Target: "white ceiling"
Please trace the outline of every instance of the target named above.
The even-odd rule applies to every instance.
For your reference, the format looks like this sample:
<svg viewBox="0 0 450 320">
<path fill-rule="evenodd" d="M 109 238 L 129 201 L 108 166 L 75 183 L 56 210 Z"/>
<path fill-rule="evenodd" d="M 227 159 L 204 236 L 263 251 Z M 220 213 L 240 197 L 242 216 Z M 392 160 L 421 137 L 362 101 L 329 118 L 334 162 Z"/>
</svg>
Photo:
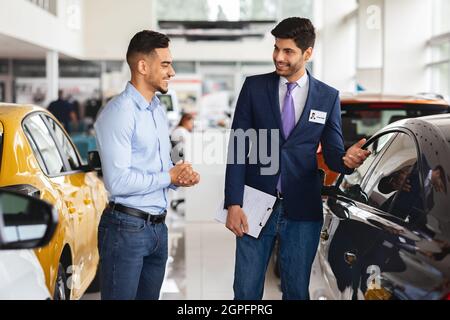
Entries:
<svg viewBox="0 0 450 320">
<path fill-rule="evenodd" d="M 42 59 L 46 57 L 46 53 L 48 50 L 44 48 L 7 36 L 0 33 L 0 58 L 25 59 Z M 66 56 L 62 55 L 59 57 L 63 58 Z"/>
</svg>

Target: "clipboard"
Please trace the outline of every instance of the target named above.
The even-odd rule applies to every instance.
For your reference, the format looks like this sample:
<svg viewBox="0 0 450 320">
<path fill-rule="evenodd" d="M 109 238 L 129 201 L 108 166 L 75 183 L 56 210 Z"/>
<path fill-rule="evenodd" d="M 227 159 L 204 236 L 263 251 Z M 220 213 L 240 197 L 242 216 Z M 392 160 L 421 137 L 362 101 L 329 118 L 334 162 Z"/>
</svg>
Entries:
<svg viewBox="0 0 450 320">
<path fill-rule="evenodd" d="M 277 198 L 276 197 L 246 185 L 244 189 L 243 206 L 242 208 L 247 218 L 249 229 L 247 234 L 255 238 L 258 238 L 261 231 L 267 222 L 271 215 Z M 225 224 L 227 219 L 228 210 L 224 208 L 224 203 L 223 200 L 215 215 L 215 220 L 221 223 Z"/>
</svg>

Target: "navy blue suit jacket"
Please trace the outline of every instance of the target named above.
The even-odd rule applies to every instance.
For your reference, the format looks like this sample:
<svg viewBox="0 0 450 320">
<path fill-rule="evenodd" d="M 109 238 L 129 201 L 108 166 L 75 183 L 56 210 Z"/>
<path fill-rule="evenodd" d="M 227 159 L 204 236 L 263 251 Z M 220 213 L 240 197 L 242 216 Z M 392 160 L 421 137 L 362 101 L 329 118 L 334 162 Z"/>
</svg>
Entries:
<svg viewBox="0 0 450 320">
<path fill-rule="evenodd" d="M 232 129 L 256 129 L 259 133 L 261 129 L 267 129 L 267 134 L 258 135 L 257 144 L 265 143 L 268 147 L 269 154 L 271 154 L 270 142 L 273 137 L 274 129 L 279 129 L 279 170 L 273 175 L 261 175 L 261 169 L 271 167 L 258 154 L 257 161 L 250 162 L 247 156 L 245 163 L 236 163 L 238 143 L 230 144 L 225 183 L 225 207 L 232 205 L 238 205 L 242 206 L 244 186 L 248 185 L 269 194 L 275 195 L 280 173 L 282 177 L 283 203 L 286 216 L 291 219 L 308 221 L 323 220 L 321 192 L 322 185 L 318 169 L 316 152 L 321 141 L 325 162 L 332 170 L 343 173 L 353 172 L 343 164 L 342 158 L 345 154 L 341 125 L 341 112 L 339 95 L 337 90 L 313 78 L 309 73 L 309 91 L 305 107 L 300 119 L 288 139 L 282 133 L 282 125 L 279 101 L 279 77 L 275 72 L 266 74 L 249 77 L 244 82 L 236 107 Z M 311 109 L 327 113 L 325 125 L 309 121 Z M 253 142 L 245 144 L 245 156 L 254 147 Z M 237 137 L 231 133 L 230 142 Z"/>
</svg>

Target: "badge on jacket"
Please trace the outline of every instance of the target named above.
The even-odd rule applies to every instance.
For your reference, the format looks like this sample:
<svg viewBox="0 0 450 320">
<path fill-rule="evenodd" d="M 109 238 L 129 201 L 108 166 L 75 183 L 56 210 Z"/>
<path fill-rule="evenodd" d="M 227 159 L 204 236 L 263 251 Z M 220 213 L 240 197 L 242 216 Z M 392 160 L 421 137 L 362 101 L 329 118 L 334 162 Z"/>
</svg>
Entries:
<svg viewBox="0 0 450 320">
<path fill-rule="evenodd" d="M 321 124 L 325 124 L 327 115 L 327 113 L 325 112 L 315 110 L 311 110 L 309 118 L 309 121 L 312 122 Z"/>
</svg>

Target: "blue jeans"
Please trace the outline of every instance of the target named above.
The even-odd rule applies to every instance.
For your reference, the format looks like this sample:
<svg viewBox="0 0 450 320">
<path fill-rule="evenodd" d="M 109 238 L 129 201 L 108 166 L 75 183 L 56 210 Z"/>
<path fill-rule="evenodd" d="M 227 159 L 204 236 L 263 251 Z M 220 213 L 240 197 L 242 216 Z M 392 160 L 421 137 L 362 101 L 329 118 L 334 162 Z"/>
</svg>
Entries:
<svg viewBox="0 0 450 320">
<path fill-rule="evenodd" d="M 279 254 L 280 264 L 281 286 L 284 300 L 309 300 L 309 284 L 312 265 L 318 246 L 323 221 L 297 221 L 284 218 L 282 202 L 278 200 L 272 213 L 258 239 L 245 235 L 241 238 L 237 238 L 234 286 L 235 300 L 261 300 L 263 296 L 266 270 L 274 247 L 275 241 L 278 235 L 280 249 Z"/>
<path fill-rule="evenodd" d="M 159 300 L 160 290 L 163 282 L 168 254 L 167 226 L 163 223 L 157 224 L 147 223 L 145 220 L 122 213 L 116 210 L 105 209 L 100 222 L 98 232 L 98 245 L 101 271 L 100 275 L 101 293 L 102 300 Z"/>
</svg>

